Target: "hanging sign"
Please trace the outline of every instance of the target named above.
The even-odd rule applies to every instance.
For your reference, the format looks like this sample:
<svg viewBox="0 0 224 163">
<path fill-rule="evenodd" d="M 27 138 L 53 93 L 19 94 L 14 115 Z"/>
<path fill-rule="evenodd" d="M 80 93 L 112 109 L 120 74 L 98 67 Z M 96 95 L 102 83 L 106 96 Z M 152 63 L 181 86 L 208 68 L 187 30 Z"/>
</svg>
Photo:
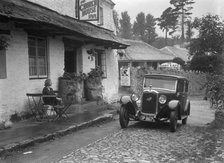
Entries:
<svg viewBox="0 0 224 163">
<path fill-rule="evenodd" d="M 79 12 L 79 20 L 91 21 L 95 21 L 99 20 L 99 0 L 79 0 L 78 8 Z"/>
<path fill-rule="evenodd" d="M 130 78 L 130 67 L 121 67 L 120 70 L 120 82 L 121 86 L 130 86 L 131 85 Z"/>
</svg>

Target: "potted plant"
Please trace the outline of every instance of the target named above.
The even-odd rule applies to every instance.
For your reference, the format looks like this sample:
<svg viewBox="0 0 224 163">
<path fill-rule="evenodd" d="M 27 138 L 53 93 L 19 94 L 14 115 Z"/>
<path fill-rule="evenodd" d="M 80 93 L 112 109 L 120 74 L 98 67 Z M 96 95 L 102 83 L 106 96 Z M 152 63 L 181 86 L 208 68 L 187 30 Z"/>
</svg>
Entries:
<svg viewBox="0 0 224 163">
<path fill-rule="evenodd" d="M 101 98 L 102 100 L 102 79 L 103 71 L 99 68 L 101 67 L 97 67 L 92 69 L 91 70 L 88 74 L 85 80 L 85 84 L 84 85 L 85 89 L 85 93 L 87 100 L 92 101 L 100 100 L 98 99 Z"/>
<path fill-rule="evenodd" d="M 83 102 L 84 90 L 84 79 L 86 78 L 86 74 L 81 72 L 77 74 L 78 73 L 71 73 L 65 72 L 62 77 L 59 78 L 59 93 L 62 98 L 64 103 L 71 103 L 69 102 L 76 103 L 81 103 Z M 71 100 L 71 96 L 72 94 L 72 98 Z"/>
</svg>

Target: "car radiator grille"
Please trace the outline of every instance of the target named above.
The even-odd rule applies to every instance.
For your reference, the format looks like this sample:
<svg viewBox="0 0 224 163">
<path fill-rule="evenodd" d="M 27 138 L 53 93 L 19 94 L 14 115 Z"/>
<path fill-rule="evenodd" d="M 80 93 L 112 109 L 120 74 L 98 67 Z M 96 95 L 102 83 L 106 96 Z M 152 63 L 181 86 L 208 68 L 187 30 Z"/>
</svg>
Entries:
<svg viewBox="0 0 224 163">
<path fill-rule="evenodd" d="M 142 103 L 142 111 L 143 113 L 154 114 L 156 113 L 156 108 L 157 98 L 157 94 L 153 93 L 145 93 L 143 94 Z"/>
</svg>

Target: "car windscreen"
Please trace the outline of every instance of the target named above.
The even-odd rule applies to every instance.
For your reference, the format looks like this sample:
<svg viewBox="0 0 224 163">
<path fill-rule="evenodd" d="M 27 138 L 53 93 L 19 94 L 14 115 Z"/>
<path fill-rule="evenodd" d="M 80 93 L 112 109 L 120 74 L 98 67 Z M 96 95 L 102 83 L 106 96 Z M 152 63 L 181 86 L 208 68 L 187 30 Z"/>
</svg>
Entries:
<svg viewBox="0 0 224 163">
<path fill-rule="evenodd" d="M 145 78 L 144 81 L 144 87 L 148 87 L 152 86 L 152 89 L 156 89 L 154 88 L 160 89 L 164 89 L 171 90 L 175 91 L 176 89 L 176 81 L 178 80 L 172 79 L 166 79 L 150 78 Z"/>
</svg>

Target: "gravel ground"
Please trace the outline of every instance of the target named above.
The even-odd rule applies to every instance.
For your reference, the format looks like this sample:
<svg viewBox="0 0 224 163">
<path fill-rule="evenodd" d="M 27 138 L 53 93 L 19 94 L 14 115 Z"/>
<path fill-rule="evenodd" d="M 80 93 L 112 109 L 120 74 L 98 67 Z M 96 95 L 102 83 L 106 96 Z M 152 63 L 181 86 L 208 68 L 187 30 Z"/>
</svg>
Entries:
<svg viewBox="0 0 224 163">
<path fill-rule="evenodd" d="M 60 163 L 75 162 L 102 162 L 115 163 L 119 162 L 126 163 L 133 163 L 166 162 L 170 163 L 175 162 L 186 163 L 190 162 L 203 163 L 211 162 L 220 163 L 224 162 L 224 129 L 213 128 L 214 110 L 208 109 L 208 102 L 196 97 L 193 98 L 191 103 L 192 107 L 191 116 L 187 125 L 183 125 L 179 124 L 177 132 L 173 133 L 169 132 L 169 123 L 159 124 L 145 122 L 137 123 L 133 123 L 126 129 L 121 129 L 109 135 L 75 151 L 61 159 Z"/>
</svg>

